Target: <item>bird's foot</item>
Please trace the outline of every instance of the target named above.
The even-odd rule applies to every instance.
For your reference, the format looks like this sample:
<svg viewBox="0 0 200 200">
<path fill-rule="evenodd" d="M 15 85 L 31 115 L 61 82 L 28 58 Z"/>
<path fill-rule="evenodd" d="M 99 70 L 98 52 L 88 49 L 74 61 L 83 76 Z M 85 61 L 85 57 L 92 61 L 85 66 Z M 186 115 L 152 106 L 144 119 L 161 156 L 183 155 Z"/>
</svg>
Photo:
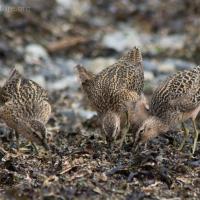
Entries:
<svg viewBox="0 0 200 200">
<path fill-rule="evenodd" d="M 121 137 L 118 141 L 117 144 L 119 144 L 118 148 L 119 146 L 119 149 L 121 149 L 124 142 L 125 142 L 126 145 L 127 143 L 127 141 L 126 136 L 129 130 L 129 126 L 130 128 L 129 123 L 127 126 L 122 129 L 121 133 Z"/>
</svg>

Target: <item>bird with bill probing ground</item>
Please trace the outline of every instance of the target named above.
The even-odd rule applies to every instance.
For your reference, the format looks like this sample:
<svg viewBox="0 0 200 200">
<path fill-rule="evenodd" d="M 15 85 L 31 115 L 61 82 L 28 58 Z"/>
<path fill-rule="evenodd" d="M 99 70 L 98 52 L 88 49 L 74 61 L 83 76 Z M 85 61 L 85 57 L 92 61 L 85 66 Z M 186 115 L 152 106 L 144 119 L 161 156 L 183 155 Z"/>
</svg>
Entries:
<svg viewBox="0 0 200 200">
<path fill-rule="evenodd" d="M 115 63 L 112 65 L 107 67 L 99 73 L 95 75 L 87 70 L 82 66 L 78 65 L 77 69 L 82 86 L 83 90 L 89 101 L 91 105 L 97 112 L 99 118 L 101 122 L 101 127 L 102 131 L 106 138 L 109 143 L 115 143 L 120 137 L 120 147 L 121 147 L 125 138 L 126 134 L 129 129 L 130 123 L 130 111 L 134 110 L 136 104 L 140 99 L 141 94 L 143 90 L 144 82 L 144 74 L 141 51 L 136 47 L 135 47 L 123 56 Z"/>
<path fill-rule="evenodd" d="M 24 137 L 33 143 L 36 151 L 37 151 L 36 147 L 34 143 L 44 146 L 45 149 L 49 149 L 49 145 L 47 143 L 46 138 L 47 134 L 47 130 L 45 126 L 50 116 L 51 112 L 51 106 L 49 103 L 47 91 L 35 82 L 24 77 L 14 68 L 11 72 L 10 75 L 5 83 L 0 89 L 0 101 L 1 105 L 0 110 L 0 117 L 10 128 L 14 129 L 17 139 L 19 135 Z"/>
<path fill-rule="evenodd" d="M 200 110 L 200 65 L 189 70 L 180 71 L 174 74 L 169 77 L 154 91 L 150 104 L 150 116 L 143 123 L 137 132 L 135 138 L 135 147 L 136 149 L 141 145 L 145 143 L 149 140 L 157 136 L 161 133 L 164 133 L 170 130 L 173 130 L 175 126 L 180 122 L 184 133 L 184 138 L 179 148 L 180 150 L 184 147 L 186 139 L 187 139 L 189 132 L 185 125 L 185 120 L 191 119 L 193 127 L 194 133 L 194 141 L 192 149 L 192 154 L 194 154 L 197 147 L 198 138 L 199 132 L 196 125 L 196 118 Z"/>
</svg>

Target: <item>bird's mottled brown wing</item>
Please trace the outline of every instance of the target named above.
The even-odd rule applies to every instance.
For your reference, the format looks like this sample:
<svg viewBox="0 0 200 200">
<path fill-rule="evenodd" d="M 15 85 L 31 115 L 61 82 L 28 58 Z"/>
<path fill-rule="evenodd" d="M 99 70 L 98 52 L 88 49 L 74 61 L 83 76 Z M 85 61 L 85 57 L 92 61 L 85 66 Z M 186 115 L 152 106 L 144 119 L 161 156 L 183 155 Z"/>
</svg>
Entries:
<svg viewBox="0 0 200 200">
<path fill-rule="evenodd" d="M 35 119 L 43 123 L 44 124 L 46 124 L 48 122 L 51 112 L 51 104 L 50 106 L 49 102 L 45 101 L 40 101 L 42 102 L 37 103 L 39 102 L 34 102 L 31 108 L 30 109 L 32 110 L 33 114 L 31 117 L 33 119 Z"/>
<path fill-rule="evenodd" d="M 125 111 L 123 110 L 126 109 L 127 105 L 128 107 L 133 106 L 134 106 L 133 103 L 136 103 L 139 99 L 140 96 L 139 96 L 137 92 L 128 90 L 127 89 L 123 89 L 119 91 L 117 95 L 119 99 L 119 105 L 121 105 L 119 109 L 121 109 L 121 111 Z M 124 109 L 123 107 L 124 105 Z"/>
<path fill-rule="evenodd" d="M 171 76 L 163 83 L 156 89 L 152 96 L 150 108 L 151 112 L 155 115 L 160 116 L 162 115 L 169 110 L 174 111 L 188 112 L 196 108 L 200 102 L 200 72 L 199 67 L 197 67 L 191 70 L 187 70 L 180 72 L 176 73 L 176 74 Z"/>
<path fill-rule="evenodd" d="M 31 99 L 35 101 L 44 101 L 42 100 L 48 101 L 48 92 L 38 84 L 35 82 L 31 80 L 27 79 L 23 78 L 25 79 L 22 79 L 21 83 L 20 92 L 21 96 L 25 97 L 23 98 Z"/>
<path fill-rule="evenodd" d="M 16 111 L 16 105 L 13 101 L 9 101 L 4 104 L 4 105 L 0 107 L 0 118 L 4 120 L 8 125 L 9 126 L 13 128 L 14 125 L 15 127 L 18 122 L 17 120 L 19 115 L 20 115 L 20 113 L 18 109 Z"/>
<path fill-rule="evenodd" d="M 142 83 L 138 83 L 137 76 L 134 72 L 130 72 L 130 70 L 124 70 L 125 66 L 123 66 L 119 68 L 113 70 L 116 72 L 112 72 L 113 67 L 109 69 L 108 74 L 106 74 L 104 78 L 104 76 L 97 76 L 94 80 L 86 82 L 83 86 L 90 100 L 97 108 L 103 112 L 109 109 L 113 110 L 118 105 L 120 105 L 122 101 L 127 101 L 136 100 L 139 95 L 140 95 L 142 86 L 140 85 L 144 85 Z M 127 72 L 129 72 L 129 75 L 127 75 Z"/>
<path fill-rule="evenodd" d="M 136 92 L 139 94 L 142 92 L 144 84 L 144 73 L 142 61 L 142 57 L 141 53 L 139 49 L 135 47 L 130 51 L 119 59 L 116 63 L 106 68 L 95 77 L 95 81 L 100 84 L 104 86 L 106 88 L 110 87 L 114 89 L 114 90 L 125 89 Z"/>
<path fill-rule="evenodd" d="M 1 104 L 5 104 L 4 103 L 13 99 L 20 98 L 28 99 L 43 100 L 48 100 L 48 95 L 46 90 L 45 90 L 39 85 L 33 81 L 25 78 L 21 75 L 19 73 L 16 69 L 14 69 L 6 82 L 0 91 L 0 100 Z"/>
<path fill-rule="evenodd" d="M 30 119 L 26 116 L 27 112 L 24 112 L 25 108 L 13 101 L 9 101 L 5 103 L 4 106 L 0 107 L 0 116 L 8 126 L 16 131 L 21 134 L 22 134 L 28 130 L 26 130 L 27 128 L 26 124 L 29 120 Z M 24 136 L 30 139 L 31 139 L 31 135 L 27 134 Z"/>
<path fill-rule="evenodd" d="M 6 81 L 5 85 L 2 88 L 1 86 L 0 93 L 0 103 L 3 104 L 8 101 L 9 101 L 15 96 L 19 93 L 19 89 L 21 84 L 21 78 L 17 79 L 11 79 L 10 81 Z"/>
<path fill-rule="evenodd" d="M 122 100 L 125 105 L 125 101 L 134 100 L 138 98 L 132 96 L 134 95 L 139 96 L 141 93 L 143 88 L 144 80 L 144 74 L 143 70 L 141 54 L 139 49 L 135 48 L 129 52 L 124 56 L 119 59 L 116 63 L 108 67 L 103 70 L 92 79 L 90 79 L 82 83 L 83 88 L 89 99 L 92 105 L 98 112 L 102 113 L 108 110 L 120 110 L 119 105 L 121 105 Z M 121 95 L 122 92 L 125 95 Z"/>
<path fill-rule="evenodd" d="M 15 123 L 17 123 L 16 119 L 20 119 L 24 121 L 36 120 L 40 121 L 45 124 L 46 124 L 48 120 L 51 113 L 51 108 L 50 104 L 46 101 L 41 101 L 39 102 L 32 99 L 29 101 L 25 101 L 27 100 L 23 98 L 17 99 L 6 102 L 3 106 L 0 107 L 0 117 L 11 127 L 15 126 Z"/>
<path fill-rule="evenodd" d="M 0 92 L 0 103 L 3 104 L 6 102 L 11 100 L 13 96 L 14 95 L 18 93 L 19 92 L 20 84 L 21 86 L 21 81 L 23 78 L 23 76 L 14 68 L 13 68 L 10 73 L 9 76 L 6 81 L 4 85 L 1 87 Z"/>
</svg>

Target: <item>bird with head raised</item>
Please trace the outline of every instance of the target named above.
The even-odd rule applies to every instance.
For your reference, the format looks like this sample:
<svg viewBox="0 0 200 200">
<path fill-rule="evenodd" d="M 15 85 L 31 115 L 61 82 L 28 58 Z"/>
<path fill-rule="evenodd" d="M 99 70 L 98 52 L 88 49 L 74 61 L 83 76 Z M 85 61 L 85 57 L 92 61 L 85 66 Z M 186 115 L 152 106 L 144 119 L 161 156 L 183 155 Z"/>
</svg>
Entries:
<svg viewBox="0 0 200 200">
<path fill-rule="evenodd" d="M 150 116 L 145 120 L 137 132 L 135 139 L 135 143 L 136 147 L 159 135 L 161 133 L 166 132 L 174 127 L 181 122 L 184 133 L 184 139 L 180 147 L 181 150 L 185 143 L 186 138 L 188 135 L 188 131 L 184 123 L 188 119 L 192 119 L 193 126 L 195 135 L 192 151 L 193 155 L 197 145 L 198 136 L 198 132 L 195 121 L 197 115 L 200 110 L 200 65 L 190 70 L 181 71 L 167 78 L 153 93 L 150 105 Z"/>
<path fill-rule="evenodd" d="M 48 146 L 46 142 L 46 129 L 45 125 L 49 118 L 51 111 L 51 107 L 49 103 L 47 92 L 43 88 L 33 81 L 25 78 L 15 69 L 13 69 L 10 75 L 5 84 L 1 87 L 0 94 L 0 100 L 2 105 L 0 108 L 0 117 L 4 120 L 7 125 L 15 130 L 17 137 L 19 133 L 29 140 L 38 144 L 42 144 L 48 150 Z"/>
<path fill-rule="evenodd" d="M 139 98 L 143 89 L 144 81 L 144 75 L 142 62 L 142 58 L 141 51 L 136 47 L 130 51 L 119 59 L 117 62 L 110 66 L 109 66 L 96 75 L 95 75 L 88 71 L 82 66 L 78 65 L 77 68 L 82 85 L 82 87 L 92 106 L 96 110 L 101 121 L 103 133 L 104 133 L 108 141 L 114 141 L 121 136 L 120 146 L 122 145 L 124 138 L 129 126 L 129 111 L 134 109 L 135 105 Z M 123 126 L 126 128 L 122 130 Z"/>
</svg>

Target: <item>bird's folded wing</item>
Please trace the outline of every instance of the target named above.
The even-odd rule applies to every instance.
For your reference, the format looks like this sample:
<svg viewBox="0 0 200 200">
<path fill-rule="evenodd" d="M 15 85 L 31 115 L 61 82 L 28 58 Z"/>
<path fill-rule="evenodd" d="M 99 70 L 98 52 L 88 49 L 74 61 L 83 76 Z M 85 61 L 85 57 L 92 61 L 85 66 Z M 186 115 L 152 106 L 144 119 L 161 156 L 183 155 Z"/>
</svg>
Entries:
<svg viewBox="0 0 200 200">
<path fill-rule="evenodd" d="M 195 97 L 195 96 L 188 94 L 184 94 L 184 95 L 177 97 L 173 99 L 169 102 L 172 107 L 176 108 L 182 112 L 188 112 L 193 110 L 198 106 L 200 102 L 198 102 L 196 98 Z"/>
<path fill-rule="evenodd" d="M 176 86 L 174 90 L 173 91 L 173 86 L 172 88 L 173 92 L 172 90 L 169 94 L 170 98 L 169 104 L 170 102 L 170 105 L 177 108 L 181 111 L 184 112 L 188 112 L 196 108 L 200 102 L 198 96 L 200 96 L 200 91 L 199 87 L 200 81 L 199 76 L 195 76 L 192 80 L 192 77 L 189 83 L 188 78 L 189 77 L 185 75 L 185 78 L 184 76 L 179 78 L 179 82 L 178 86 L 176 82 L 175 81 Z M 185 84 L 184 80 L 186 81 L 187 79 L 187 82 Z"/>
<path fill-rule="evenodd" d="M 131 91 L 127 89 L 122 89 L 117 93 L 115 98 L 119 100 L 119 105 L 120 105 L 122 106 L 118 106 L 119 110 L 129 109 L 130 108 L 134 108 L 135 104 L 139 99 L 139 94 L 138 96 L 137 92 Z"/>
<path fill-rule="evenodd" d="M 4 104 L 5 102 L 10 101 L 15 94 L 18 93 L 21 86 L 21 81 L 22 79 L 20 78 L 18 79 L 14 79 L 10 81 L 7 81 L 3 87 L 1 88 L 0 89 L 0 102 Z"/>
</svg>

